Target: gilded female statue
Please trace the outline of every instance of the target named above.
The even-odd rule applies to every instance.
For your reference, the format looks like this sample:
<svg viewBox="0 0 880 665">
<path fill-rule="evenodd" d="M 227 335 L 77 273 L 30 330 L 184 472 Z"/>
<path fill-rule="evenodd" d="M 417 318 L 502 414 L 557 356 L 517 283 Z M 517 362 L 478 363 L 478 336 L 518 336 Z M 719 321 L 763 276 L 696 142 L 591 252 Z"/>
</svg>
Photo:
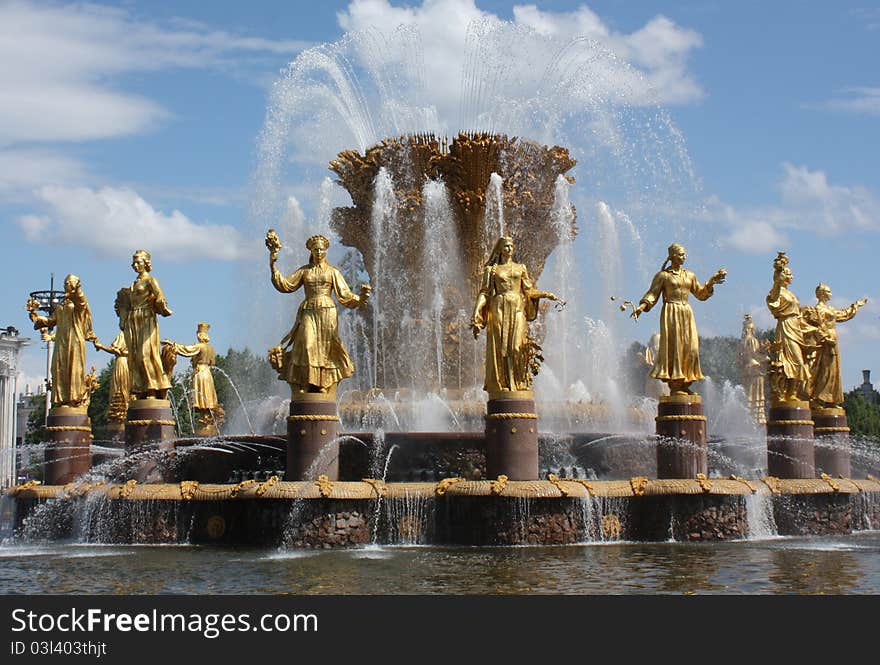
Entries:
<svg viewBox="0 0 880 665">
<path fill-rule="evenodd" d="M 137 275 L 130 288 L 130 298 L 123 326 L 123 330 L 128 353 L 132 394 L 139 399 L 151 398 L 164 399 L 171 384 L 162 359 L 157 315 L 169 317 L 172 313 L 157 280 L 150 274 L 152 269 L 150 254 L 144 250 L 139 250 L 134 253 L 131 266 Z"/>
<path fill-rule="evenodd" d="M 737 360 L 739 365 L 741 377 L 747 396 L 749 409 L 755 423 L 762 424 L 766 423 L 765 404 L 765 378 L 768 360 L 766 349 L 755 335 L 755 324 L 750 314 L 745 314 L 742 326 L 742 331 Z"/>
<path fill-rule="evenodd" d="M 83 292 L 80 279 L 76 275 L 70 274 L 64 280 L 65 295 L 48 317 L 36 314 L 38 303 L 30 299 L 26 306 L 35 330 L 55 328 L 52 338 L 55 342 L 51 363 L 51 386 L 53 406 L 83 407 L 88 404 L 92 389 L 85 371 L 86 357 L 86 341 L 94 339 L 91 314 L 87 299 Z"/>
<path fill-rule="evenodd" d="M 803 308 L 803 318 L 818 329 L 817 337 L 819 345 L 811 365 L 807 391 L 811 400 L 815 405 L 823 407 L 837 406 L 844 401 L 841 376 L 838 338 L 836 328 L 836 323 L 850 320 L 855 316 L 859 308 L 866 304 L 867 299 L 860 300 L 843 309 L 836 308 L 828 304 L 832 295 L 830 287 L 821 282 L 816 288 L 817 306 Z"/>
<path fill-rule="evenodd" d="M 543 298 L 561 302 L 553 293 L 536 291 L 525 265 L 514 261 L 515 245 L 511 237 L 501 237 L 496 243 L 484 267 L 481 283 L 474 310 L 471 326 L 475 339 L 483 328 L 487 329 L 486 363 L 484 389 L 490 393 L 529 390 L 536 367 L 534 363 L 538 347 L 529 335 L 528 323 L 537 317 L 539 300 Z"/>
<path fill-rule="evenodd" d="M 700 367 L 698 334 L 692 309 L 689 303 L 689 294 L 693 294 L 699 301 L 706 301 L 714 292 L 714 285 L 723 283 L 726 277 L 726 270 L 720 269 L 704 284 L 700 284 L 693 272 L 682 267 L 686 257 L 685 247 L 677 243 L 668 246 L 668 255 L 659 272 L 655 274 L 650 287 L 631 314 L 636 320 L 644 312 L 650 311 L 662 295 L 663 303 L 660 316 L 660 342 L 651 376 L 667 383 L 671 394 L 692 394 L 690 383 L 704 378 Z"/>
<path fill-rule="evenodd" d="M 108 415 L 111 420 L 126 420 L 128 404 L 131 398 L 131 376 L 128 364 L 128 354 L 124 332 L 120 331 L 109 347 L 99 342 L 97 338 L 92 341 L 96 350 L 102 350 L 114 356 L 109 393 Z M 127 308 L 130 301 L 130 289 L 126 288 L 119 289 L 115 300 L 114 307 L 122 328 L 124 319 L 127 315 Z"/>
<path fill-rule="evenodd" d="M 793 278 L 792 270 L 788 267 L 789 260 L 784 252 L 779 252 L 773 264 L 774 268 L 773 285 L 766 298 L 768 309 L 777 321 L 775 339 L 772 348 L 774 357 L 771 362 L 771 387 L 774 399 L 779 402 L 806 399 L 806 389 L 811 374 L 805 357 L 813 348 L 810 337 L 816 330 L 803 320 L 798 299 L 788 288 Z"/>
<path fill-rule="evenodd" d="M 289 383 L 294 393 L 318 392 L 327 393 L 341 380 L 354 374 L 354 366 L 339 336 L 337 309 L 331 295 L 335 295 L 340 304 L 349 308 L 362 307 L 368 302 L 371 292 L 370 284 L 361 285 L 359 295 L 352 293 L 339 269 L 329 264 L 326 259 L 329 240 L 320 234 L 309 238 L 305 245 L 311 254 L 309 262 L 286 277 L 281 274 L 275 264 L 282 243 L 271 228 L 266 237 L 266 245 L 270 252 L 271 282 L 280 293 L 292 293 L 303 286 L 306 297 L 299 306 L 294 326 L 278 345 L 269 351 L 270 360 L 282 379 Z"/>
<path fill-rule="evenodd" d="M 218 410 L 219 404 L 211 369 L 216 363 L 216 351 L 210 343 L 210 338 L 208 334 L 209 324 L 201 321 L 197 326 L 197 343 L 190 345 L 179 344 L 169 340 L 163 340 L 163 344 L 172 347 L 174 354 L 190 358 L 193 371 L 193 395 L 192 408 L 199 410 Z"/>
</svg>

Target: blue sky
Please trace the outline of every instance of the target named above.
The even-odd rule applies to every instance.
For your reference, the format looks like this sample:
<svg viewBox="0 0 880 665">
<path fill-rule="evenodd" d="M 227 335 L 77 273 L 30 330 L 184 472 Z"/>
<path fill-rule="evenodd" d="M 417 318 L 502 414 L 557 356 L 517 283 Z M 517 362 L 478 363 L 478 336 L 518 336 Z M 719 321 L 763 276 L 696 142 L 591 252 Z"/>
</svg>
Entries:
<svg viewBox="0 0 880 665">
<path fill-rule="evenodd" d="M 67 3 L 0 1 L 0 241 L 5 250 L 0 324 L 32 334 L 23 306 L 30 291 L 47 287 L 50 271 L 59 285 L 68 271 L 81 275 L 101 340 L 115 336 L 114 293 L 131 282 L 130 253 L 143 245 L 153 253 L 155 272 L 176 314 L 161 321 L 162 336 L 192 342 L 197 321 L 208 320 L 219 351 L 252 343 L 261 353 L 267 339 L 281 338 L 284 328 L 265 330 L 250 315 L 247 300 L 282 311 L 276 318 L 293 319 L 293 305 L 283 298 L 247 292 L 248 276 L 263 275 L 265 259 L 254 225 L 269 226 L 273 220 L 249 220 L 258 143 L 273 82 L 304 48 L 339 40 L 347 30 L 414 20 L 421 31 L 427 59 L 443 62 L 456 25 L 487 14 L 566 38 L 586 33 L 642 75 L 683 138 L 696 178 L 699 214 L 668 210 L 657 219 L 682 215 L 675 227 L 631 214 L 642 233 L 644 267 L 625 269 L 624 297 L 638 299 L 674 239 L 687 241 L 691 266 L 703 279 L 722 264 L 729 279 L 712 300 L 695 306 L 701 333 L 739 335 L 742 313 L 752 311 L 762 326 L 771 325 L 764 303 L 776 250 L 789 252 L 801 303 L 812 303 L 816 282 L 829 282 L 840 306 L 867 295 L 869 302 L 855 320 L 840 326 L 845 388 L 861 383 L 861 368 L 880 368 L 880 297 L 877 243 L 880 226 L 880 8 L 865 3 L 760 2 L 538 2 L 533 5 L 469 0 L 438 0 L 407 4 L 377 0 L 353 2 L 176 2 Z M 313 218 L 318 182 L 330 173 L 314 168 L 291 185 L 308 220 Z M 34 383 L 46 363 L 37 343 L 22 357 L 23 383 Z M 655 313 L 636 323 L 616 321 L 621 340 L 648 339 Z M 591 233 L 589 212 L 578 205 L 582 238 L 586 244 Z M 583 293 L 590 291 L 592 257 L 583 256 Z M 584 296 L 584 312 L 598 318 L 597 299 Z M 573 190 L 594 182 L 584 170 Z M 90 362 L 102 366 L 109 358 L 90 352 Z M 580 192 L 589 199 L 604 199 L 601 191 Z"/>
</svg>

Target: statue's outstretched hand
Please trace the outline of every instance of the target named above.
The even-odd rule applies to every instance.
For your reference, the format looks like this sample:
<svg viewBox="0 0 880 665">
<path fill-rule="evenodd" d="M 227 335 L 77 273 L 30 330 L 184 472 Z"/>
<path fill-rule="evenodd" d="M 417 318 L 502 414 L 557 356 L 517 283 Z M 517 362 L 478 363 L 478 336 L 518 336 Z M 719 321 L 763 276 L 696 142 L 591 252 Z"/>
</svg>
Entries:
<svg viewBox="0 0 880 665">
<path fill-rule="evenodd" d="M 360 296 L 360 303 L 362 306 L 367 304 L 371 296 L 372 292 L 372 286 L 369 284 L 361 284 L 359 298 Z"/>
<path fill-rule="evenodd" d="M 265 238 L 265 244 L 270 253 L 270 261 L 274 262 L 277 258 L 279 252 L 282 246 L 280 239 L 274 229 L 269 229 Z"/>
</svg>

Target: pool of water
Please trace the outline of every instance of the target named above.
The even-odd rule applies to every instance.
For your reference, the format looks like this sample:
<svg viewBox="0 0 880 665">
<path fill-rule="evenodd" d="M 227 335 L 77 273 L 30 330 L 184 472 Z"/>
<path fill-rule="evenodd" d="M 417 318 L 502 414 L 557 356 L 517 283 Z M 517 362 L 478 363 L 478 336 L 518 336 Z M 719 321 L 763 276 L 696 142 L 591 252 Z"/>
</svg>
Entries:
<svg viewBox="0 0 880 665">
<path fill-rule="evenodd" d="M 597 594 L 880 594 L 880 531 L 868 531 L 846 536 L 798 538 L 790 537 L 722 543 L 635 543 L 589 544 L 553 547 L 505 547 L 491 548 L 374 546 L 347 550 L 289 550 L 201 547 L 182 545 L 154 546 L 10 543 L 0 544 L 0 593 L 131 594 Z"/>
</svg>

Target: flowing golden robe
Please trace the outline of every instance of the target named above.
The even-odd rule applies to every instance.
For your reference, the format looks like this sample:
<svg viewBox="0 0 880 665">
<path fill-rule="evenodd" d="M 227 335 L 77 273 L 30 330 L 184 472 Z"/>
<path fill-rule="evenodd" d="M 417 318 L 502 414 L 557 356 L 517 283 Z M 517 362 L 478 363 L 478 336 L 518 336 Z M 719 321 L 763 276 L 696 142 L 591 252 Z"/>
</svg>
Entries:
<svg viewBox="0 0 880 665">
<path fill-rule="evenodd" d="M 804 356 L 804 349 L 811 346 L 806 336 L 813 331 L 812 327 L 807 325 L 800 316 L 800 305 L 795 295 L 785 287 L 781 287 L 777 297 L 773 298 L 773 291 L 765 298 L 769 310 L 777 321 L 775 337 L 775 345 L 777 349 L 777 361 L 782 371 L 784 378 L 796 380 L 805 386 L 810 379 L 810 371 Z"/>
<path fill-rule="evenodd" d="M 110 394 L 108 413 L 111 419 L 118 420 L 125 420 L 128 406 L 131 396 L 131 377 L 128 365 L 127 350 L 124 333 L 120 332 L 109 347 L 115 355 L 109 390 Z"/>
<path fill-rule="evenodd" d="M 354 366 L 338 334 L 338 312 L 331 296 L 334 292 L 339 303 L 348 308 L 356 308 L 360 303 L 360 298 L 351 292 L 340 271 L 334 265 L 304 265 L 286 278 L 272 265 L 272 285 L 281 293 L 293 293 L 302 286 L 306 296 L 299 307 L 294 325 L 291 330 L 280 342 L 286 350 L 281 378 L 304 391 L 310 385 L 326 390 L 354 373 Z"/>
<path fill-rule="evenodd" d="M 86 404 L 91 392 L 87 386 L 85 377 L 86 353 L 86 338 L 92 331 L 92 320 L 87 298 L 75 296 L 65 296 L 49 317 L 37 317 L 34 328 L 55 327 L 54 347 L 51 361 L 52 391 L 52 406 L 79 406 Z"/>
<path fill-rule="evenodd" d="M 216 364 L 216 351 L 210 343 L 204 342 L 200 342 L 190 345 L 183 345 L 175 343 L 173 347 L 175 354 L 190 358 L 193 371 L 193 400 L 192 405 L 195 409 L 208 410 L 216 410 L 219 405 L 211 368 Z"/>
<path fill-rule="evenodd" d="M 170 378 L 166 374 L 162 360 L 157 314 L 167 315 L 171 313 L 157 280 L 148 273 L 134 281 L 131 287 L 130 306 L 123 328 L 128 354 L 131 379 L 131 392 L 137 396 L 143 396 L 150 390 L 159 390 L 171 388 Z"/>
<path fill-rule="evenodd" d="M 825 303 L 820 303 L 814 307 L 804 309 L 804 318 L 818 329 L 819 346 L 812 364 L 807 391 L 811 399 L 834 405 L 841 404 L 844 400 L 841 376 L 839 348 L 836 323 L 850 320 L 856 315 L 857 307 L 852 305 L 844 309 L 837 309 Z"/>
<path fill-rule="evenodd" d="M 765 388 L 766 358 L 759 341 L 753 333 L 749 332 L 742 337 L 738 354 L 738 359 L 742 379 L 748 400 L 749 409 L 755 422 L 761 424 L 766 423 L 765 408 Z"/>
<path fill-rule="evenodd" d="M 693 382 L 704 378 L 700 367 L 698 334 L 692 309 L 689 304 L 689 294 L 693 294 L 699 301 L 706 301 L 714 292 L 713 285 L 700 285 L 692 271 L 682 268 L 675 270 L 670 267 L 656 273 L 649 289 L 639 302 L 648 312 L 662 295 L 663 303 L 660 316 L 660 340 L 655 359 L 654 367 L 650 374 L 654 379 Z"/>
<path fill-rule="evenodd" d="M 536 319 L 538 299 L 533 296 L 533 286 L 525 264 L 511 263 L 493 265 L 485 268 L 474 313 L 474 323 L 481 327 L 485 324 L 487 335 L 485 377 L 484 389 L 488 392 L 515 391 L 529 390 L 531 386 L 530 355 L 528 344 L 528 322 Z"/>
</svg>

